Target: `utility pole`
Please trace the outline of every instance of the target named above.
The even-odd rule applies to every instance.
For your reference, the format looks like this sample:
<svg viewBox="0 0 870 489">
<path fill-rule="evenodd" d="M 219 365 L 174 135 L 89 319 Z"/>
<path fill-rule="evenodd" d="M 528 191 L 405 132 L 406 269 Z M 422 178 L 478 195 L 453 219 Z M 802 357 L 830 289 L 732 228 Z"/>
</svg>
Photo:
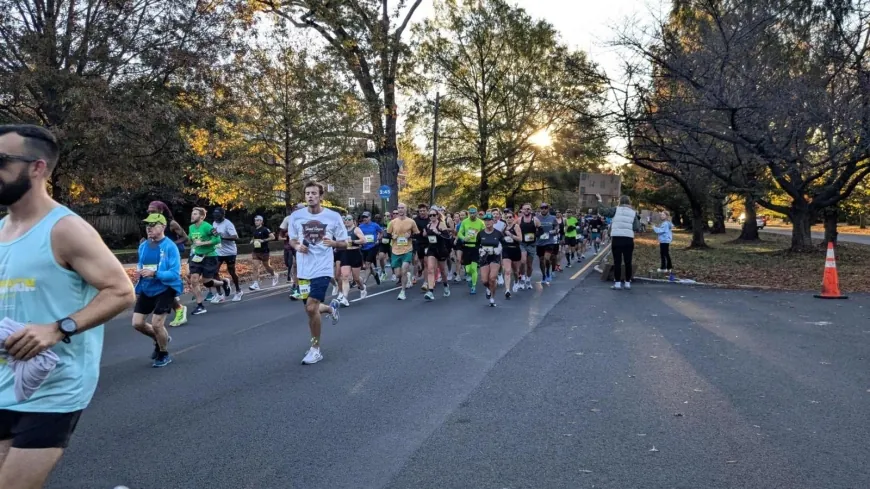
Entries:
<svg viewBox="0 0 870 489">
<path fill-rule="evenodd" d="M 439 117 L 440 96 L 440 92 L 436 92 L 434 112 L 433 146 L 433 150 L 432 167 L 430 183 L 430 207 L 435 205 L 435 195 L 437 156 L 438 133 Z"/>
</svg>

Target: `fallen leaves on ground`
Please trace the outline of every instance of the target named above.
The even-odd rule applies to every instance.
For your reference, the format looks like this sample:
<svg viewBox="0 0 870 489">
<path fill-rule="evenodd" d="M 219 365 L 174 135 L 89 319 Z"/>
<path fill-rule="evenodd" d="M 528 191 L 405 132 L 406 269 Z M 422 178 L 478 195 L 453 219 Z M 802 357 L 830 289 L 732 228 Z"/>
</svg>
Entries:
<svg viewBox="0 0 870 489">
<path fill-rule="evenodd" d="M 740 231 L 730 230 L 726 234 L 704 235 L 709 249 L 688 249 L 691 239 L 691 232 L 676 231 L 670 249 L 676 277 L 695 280 L 704 283 L 769 287 L 786 290 L 820 291 L 825 263 L 825 251 L 821 246 L 816 253 L 794 253 L 787 251 L 791 237 L 763 234 L 760 242 L 736 243 Z M 840 289 L 845 294 L 856 292 L 870 292 L 870 276 L 866 272 L 870 267 L 870 246 L 853 243 L 842 242 L 837 245 L 836 252 Z M 646 234 L 636 237 L 634 258 L 639 276 L 649 277 L 660 266 L 659 245 L 654 235 Z"/>
<path fill-rule="evenodd" d="M 236 272 L 239 277 L 241 283 L 248 283 L 253 281 L 253 270 L 252 259 L 239 257 L 236 262 Z M 270 266 L 277 272 L 287 271 L 282 256 L 272 256 L 270 259 Z M 189 292 L 189 283 L 188 278 L 189 276 L 187 263 L 182 263 L 182 274 L 185 292 Z M 126 268 L 125 270 L 132 283 L 135 283 L 136 268 Z M 220 276 L 223 278 L 230 278 L 226 270 L 226 265 L 221 265 L 220 270 Z M 264 269 L 260 266 L 261 280 L 267 279 Z"/>
</svg>

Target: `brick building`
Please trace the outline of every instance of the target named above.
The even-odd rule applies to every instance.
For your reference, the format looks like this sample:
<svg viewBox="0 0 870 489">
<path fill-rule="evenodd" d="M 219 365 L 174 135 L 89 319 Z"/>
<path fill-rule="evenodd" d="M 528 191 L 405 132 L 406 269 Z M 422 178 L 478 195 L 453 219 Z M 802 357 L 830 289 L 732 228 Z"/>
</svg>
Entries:
<svg viewBox="0 0 870 489">
<path fill-rule="evenodd" d="M 358 207 L 376 205 L 380 206 L 381 201 L 378 190 L 381 185 L 378 164 L 375 160 L 366 159 L 340 176 L 335 178 L 333 182 L 327 182 L 328 199 L 338 205 L 345 207 L 350 210 Z M 406 184 L 406 175 L 403 160 L 399 160 L 399 168 L 398 183 L 400 195 Z"/>
<path fill-rule="evenodd" d="M 614 206 L 618 205 L 618 201 L 621 194 L 621 176 L 614 174 L 588 173 L 584 172 L 580 174 L 579 187 L 579 206 L 582 212 L 586 212 L 588 209 L 593 208 L 597 205 L 597 199 L 596 194 L 600 194 L 604 204 L 610 206 Z"/>
</svg>

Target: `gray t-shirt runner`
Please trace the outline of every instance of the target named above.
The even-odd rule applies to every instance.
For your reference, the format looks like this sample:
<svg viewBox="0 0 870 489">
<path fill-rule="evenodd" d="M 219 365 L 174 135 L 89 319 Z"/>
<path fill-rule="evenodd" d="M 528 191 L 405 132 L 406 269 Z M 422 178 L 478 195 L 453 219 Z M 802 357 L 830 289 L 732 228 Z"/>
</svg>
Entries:
<svg viewBox="0 0 870 489">
<path fill-rule="evenodd" d="M 550 214 L 542 217 L 539 213 L 536 217 L 539 222 L 540 222 L 541 232 L 536 243 L 537 246 L 545 246 L 558 244 L 557 243 L 556 233 L 558 233 L 557 222 L 556 217 Z"/>
<path fill-rule="evenodd" d="M 235 226 L 227 219 L 225 219 L 221 222 L 213 221 L 213 227 L 215 230 L 223 239 L 231 236 L 237 236 L 237 232 Z M 218 256 L 233 256 L 237 255 L 237 246 L 235 241 L 230 241 L 222 239 L 221 243 L 217 249 Z"/>
</svg>

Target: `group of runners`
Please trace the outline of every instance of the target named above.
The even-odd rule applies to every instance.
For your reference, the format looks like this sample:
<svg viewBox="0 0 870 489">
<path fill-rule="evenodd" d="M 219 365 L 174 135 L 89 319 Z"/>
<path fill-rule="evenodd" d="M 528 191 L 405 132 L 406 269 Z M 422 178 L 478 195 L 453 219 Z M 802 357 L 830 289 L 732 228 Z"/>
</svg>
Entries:
<svg viewBox="0 0 870 489">
<path fill-rule="evenodd" d="M 467 282 L 470 295 L 477 294 L 478 283 L 482 284 L 489 307 L 496 307 L 496 291 L 503 285 L 506 301 L 519 291 L 533 289 L 534 260 L 537 256 L 543 287 L 551 284 L 555 273 L 586 258 L 587 252 L 596 254 L 607 237 L 607 219 L 592 213 L 580 217 L 570 208 L 563 213 L 542 202 L 535 213 L 530 203 L 522 205 L 519 212 L 494 208 L 481 212 L 475 206 L 453 214 L 441 207 L 418 204 L 416 216 L 410 216 L 406 205 L 400 203 L 381 226 L 379 217 L 365 211 L 358 216 L 338 213 L 322 207 L 323 187 L 313 181 L 304 187 L 306 203 L 299 203 L 275 233 L 265 226 L 262 216 L 256 216 L 253 236 L 255 277 L 250 290 L 259 290 L 260 267 L 277 286 L 279 278 L 269 263 L 269 243 L 282 240 L 291 299 L 304 301 L 310 318 L 311 344 L 302 364 L 320 362 L 320 314 L 328 314 L 337 323 L 340 307 L 349 307 L 352 290 L 359 290 L 359 300 L 366 299 L 371 278 L 378 284 L 389 279 L 399 284 L 398 300 L 407 300 L 407 290 L 420 282 L 425 301 L 433 301 L 440 283 L 445 298 L 451 296 L 451 284 Z M 187 323 L 187 307 L 180 301 L 180 292 L 172 283 L 181 283 L 181 266 L 172 281 L 156 280 L 152 273 L 157 240 L 175 244 L 180 256 L 186 243 L 192 243 L 188 278 L 196 303 L 193 316 L 207 313 L 205 302 L 240 301 L 243 294 L 235 268 L 239 235 L 220 207 L 213 211 L 213 224 L 205 223 L 206 209 L 194 208 L 188 233 L 182 230 L 165 204 L 156 200 L 148 205 L 148 240 L 142 243 L 138 269 L 140 302 L 133 320 L 136 329 L 154 339 L 153 366 L 162 367 L 173 361 L 166 348 L 170 338 L 164 326 L 165 319 L 174 309 L 173 327 Z M 225 263 L 228 277 L 221 278 L 221 269 Z M 148 284 L 156 281 L 159 285 L 150 290 Z M 150 324 L 145 321 L 147 314 L 153 314 Z M 162 298 L 153 294 L 159 288 Z"/>
<path fill-rule="evenodd" d="M 0 223 L 0 307 L 11 322 L 4 327 L 1 352 L 8 365 L 0 365 L 0 488 L 41 488 L 66 447 L 80 416 L 93 397 L 99 375 L 104 323 L 134 305 L 133 327 L 154 342 L 153 367 L 164 367 L 172 361 L 166 320 L 177 327 L 189 320 L 183 303 L 182 254 L 190 245 L 188 277 L 196 303 L 193 316 L 207 313 L 205 302 L 240 301 L 243 295 L 236 269 L 238 233 L 221 208 L 212 211 L 213 223 L 208 223 L 206 209 L 193 208 L 189 229 L 185 231 L 163 202 L 149 203 L 145 222 L 147 238 L 139 245 L 135 290 L 119 261 L 87 222 L 51 198 L 46 188 L 59 157 L 59 142 L 48 129 L 27 125 L 0 125 L 0 202 L 9 212 Z M 468 281 L 470 294 L 475 294 L 479 278 L 484 285 L 489 305 L 494 307 L 497 287 L 504 284 L 506 296 L 532 287 L 533 259 L 538 255 L 542 284 L 549 285 L 565 257 L 569 267 L 607 239 L 605 222 L 598 216 L 579 217 L 569 210 L 562 215 L 543 203 L 536 214 L 528 203 L 518 211 L 493 209 L 480 213 L 475 207 L 452 215 L 444 209 L 419 205 L 417 217 L 408 217 L 406 205 L 399 205 L 384 229 L 369 213 L 343 216 L 322 206 L 324 187 L 312 181 L 304 186 L 305 202 L 283 220 L 276 236 L 258 215 L 253 235 L 254 261 L 276 285 L 279 281 L 269 262 L 271 242 L 284 241 L 284 257 L 293 288 L 291 298 L 304 301 L 310 332 L 310 345 L 301 363 L 310 365 L 324 359 L 320 347 L 322 315 L 329 315 L 335 324 L 353 286 L 366 298 L 366 282 L 373 276 L 377 283 L 389 277 L 400 283 L 399 300 L 406 300 L 406 290 L 422 278 L 426 300 L 432 301 L 438 282 L 449 297 L 451 281 Z M 12 362 L 27 362 L 39 356 L 39 365 L 54 361 L 51 374 L 38 380 L 38 387 L 23 394 L 21 370 L 12 368 Z M 334 287 L 334 297 L 327 301 L 329 285 Z M 228 277 L 219 276 L 225 263 Z M 257 291 L 259 279 L 248 287 Z"/>
</svg>

